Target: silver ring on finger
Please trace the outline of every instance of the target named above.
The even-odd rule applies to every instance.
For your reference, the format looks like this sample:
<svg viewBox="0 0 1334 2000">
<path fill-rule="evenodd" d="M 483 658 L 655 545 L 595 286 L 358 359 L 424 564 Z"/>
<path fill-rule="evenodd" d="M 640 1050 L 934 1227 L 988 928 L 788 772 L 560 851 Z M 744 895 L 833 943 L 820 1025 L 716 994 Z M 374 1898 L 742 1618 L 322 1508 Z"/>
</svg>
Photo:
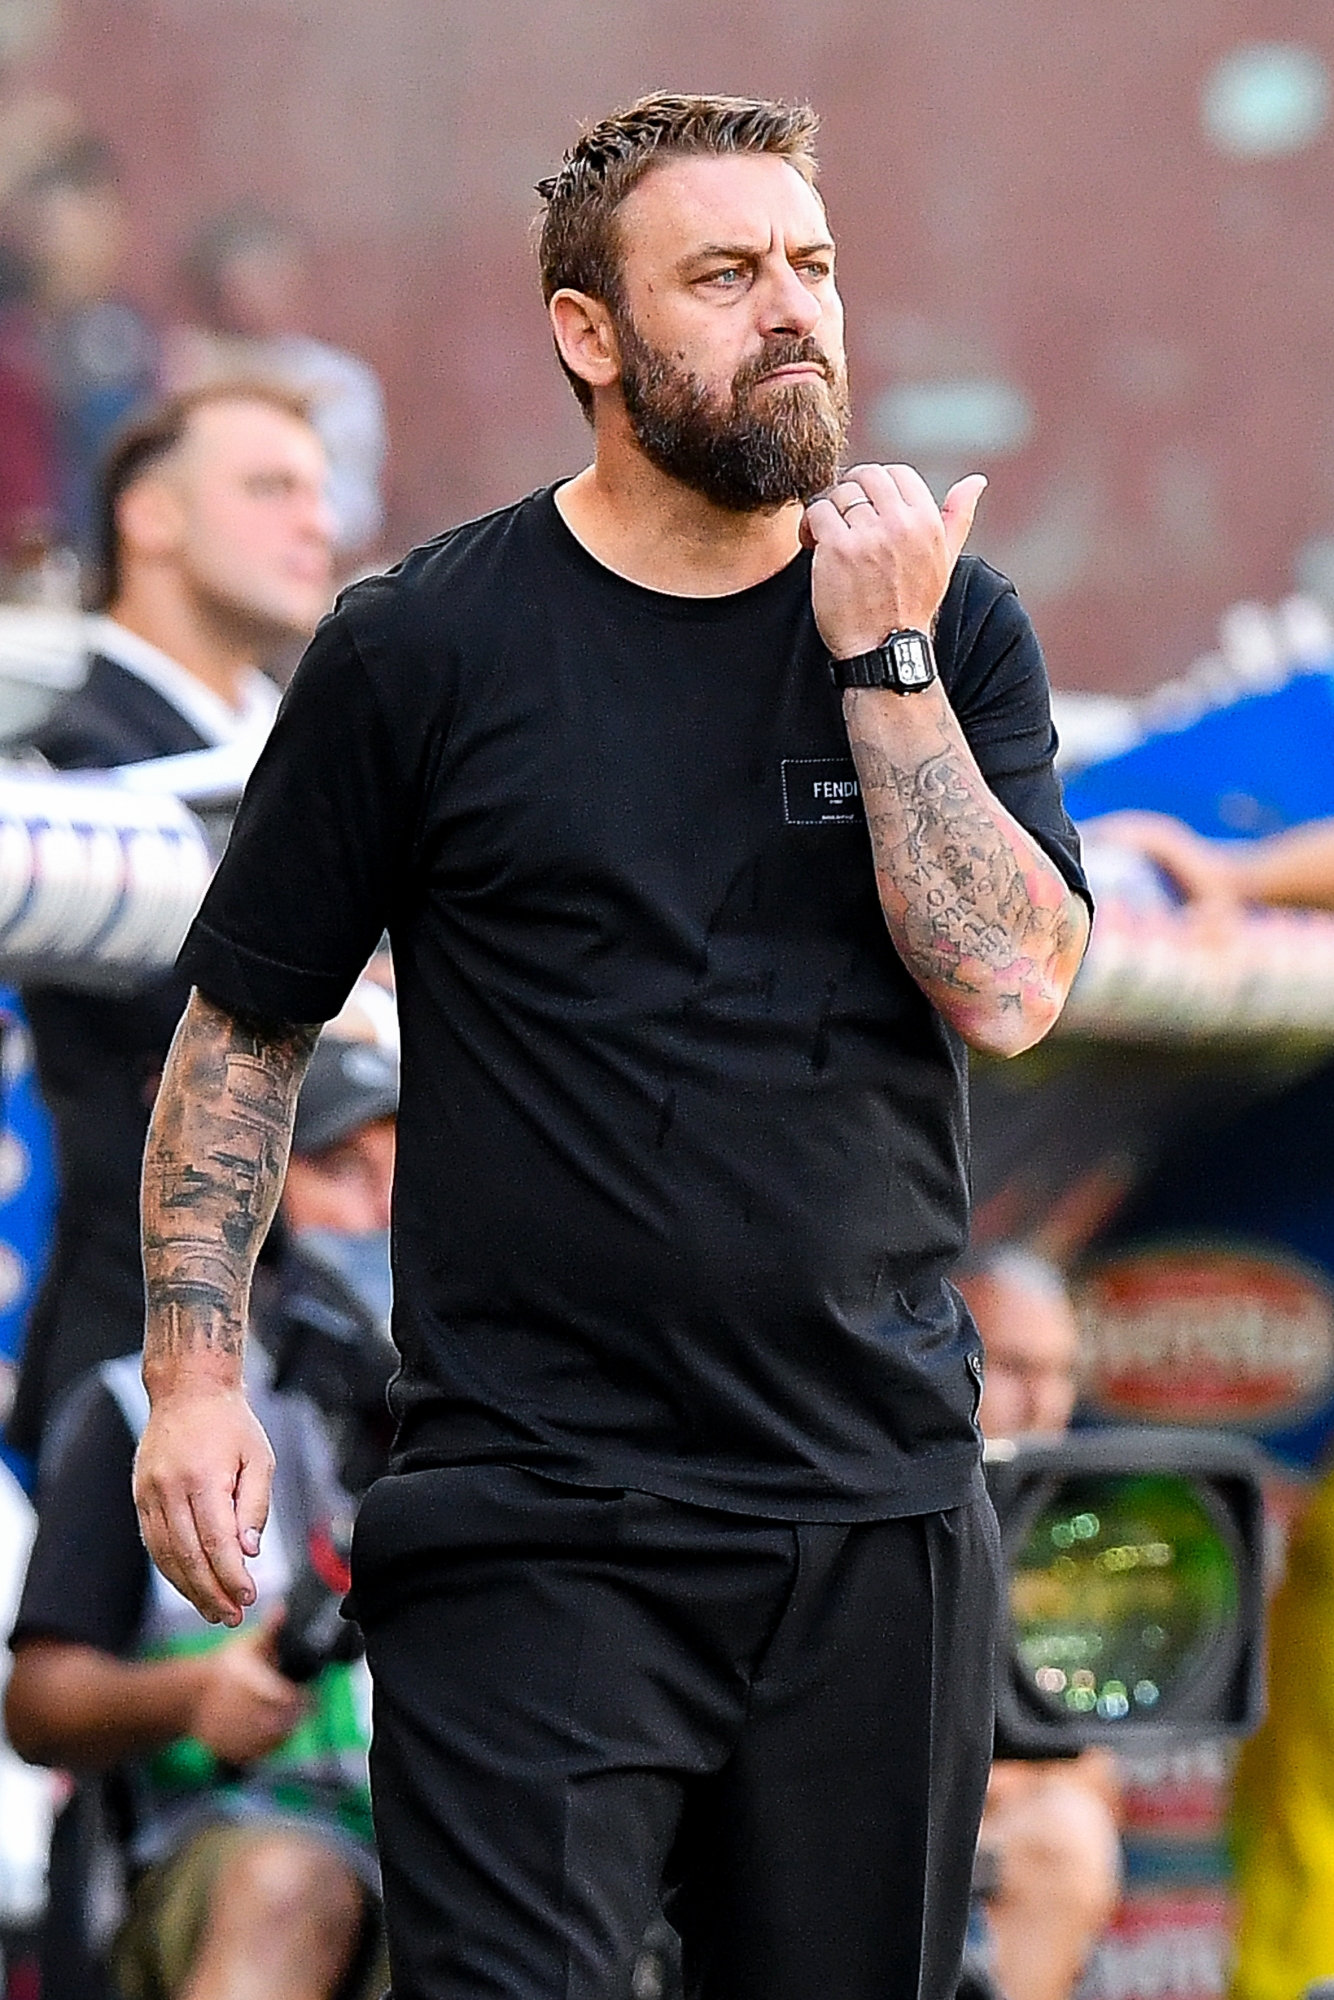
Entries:
<svg viewBox="0 0 1334 2000">
<path fill-rule="evenodd" d="M 862 494 L 849 500 L 841 510 L 844 516 L 854 508 L 861 505 L 874 505 L 868 495 Z"/>
</svg>

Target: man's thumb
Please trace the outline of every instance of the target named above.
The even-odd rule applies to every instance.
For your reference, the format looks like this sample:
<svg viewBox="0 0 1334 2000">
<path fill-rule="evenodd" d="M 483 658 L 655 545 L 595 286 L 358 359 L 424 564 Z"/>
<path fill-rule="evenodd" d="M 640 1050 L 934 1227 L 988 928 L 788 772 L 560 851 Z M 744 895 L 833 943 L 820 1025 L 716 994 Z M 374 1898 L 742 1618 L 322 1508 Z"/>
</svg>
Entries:
<svg viewBox="0 0 1334 2000">
<path fill-rule="evenodd" d="M 259 1552 L 261 1534 L 268 1518 L 271 1471 L 267 1458 L 257 1457 L 243 1459 L 235 1490 L 235 1511 L 238 1537 L 245 1557 L 254 1558 Z"/>
<path fill-rule="evenodd" d="M 948 492 L 941 506 L 941 514 L 951 561 L 957 558 L 968 538 L 979 500 L 988 483 L 984 475 L 972 474 L 955 483 Z"/>
</svg>

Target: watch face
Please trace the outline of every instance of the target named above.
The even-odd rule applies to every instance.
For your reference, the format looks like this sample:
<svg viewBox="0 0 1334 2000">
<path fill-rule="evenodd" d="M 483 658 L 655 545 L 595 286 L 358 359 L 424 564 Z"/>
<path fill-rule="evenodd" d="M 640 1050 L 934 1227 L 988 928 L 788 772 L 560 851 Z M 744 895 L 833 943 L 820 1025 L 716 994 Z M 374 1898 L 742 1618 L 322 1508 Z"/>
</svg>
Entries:
<svg viewBox="0 0 1334 2000">
<path fill-rule="evenodd" d="M 904 688 L 915 688 L 928 685 L 934 677 L 932 662 L 926 639 L 921 634 L 912 633 L 895 636 L 891 641 L 894 668 L 899 685 Z"/>
</svg>

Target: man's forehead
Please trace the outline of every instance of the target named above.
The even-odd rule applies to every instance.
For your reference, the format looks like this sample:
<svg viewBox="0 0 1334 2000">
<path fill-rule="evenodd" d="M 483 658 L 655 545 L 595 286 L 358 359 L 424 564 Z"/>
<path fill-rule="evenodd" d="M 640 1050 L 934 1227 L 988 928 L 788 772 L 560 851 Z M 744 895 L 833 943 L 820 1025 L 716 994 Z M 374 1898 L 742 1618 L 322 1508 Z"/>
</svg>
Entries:
<svg viewBox="0 0 1334 2000">
<path fill-rule="evenodd" d="M 197 464 L 215 465 L 249 459 L 258 453 L 266 457 L 296 455 L 318 461 L 323 449 L 314 428 L 302 418 L 260 398 L 238 397 L 204 404 L 193 412 L 182 440 L 182 455 Z"/>
<path fill-rule="evenodd" d="M 1073 1311 L 1065 1301 L 996 1273 L 976 1273 L 961 1281 L 961 1287 L 971 1306 L 992 1362 L 1017 1367 L 1073 1364 L 1078 1352 L 1078 1329 Z"/>
<path fill-rule="evenodd" d="M 677 257 L 714 249 L 767 248 L 776 238 L 790 247 L 812 248 L 832 240 L 824 207 L 818 193 L 788 161 L 771 153 L 670 156 L 654 166 L 628 197 L 622 209 L 623 243 L 631 252 L 640 233 L 653 245 Z"/>
</svg>

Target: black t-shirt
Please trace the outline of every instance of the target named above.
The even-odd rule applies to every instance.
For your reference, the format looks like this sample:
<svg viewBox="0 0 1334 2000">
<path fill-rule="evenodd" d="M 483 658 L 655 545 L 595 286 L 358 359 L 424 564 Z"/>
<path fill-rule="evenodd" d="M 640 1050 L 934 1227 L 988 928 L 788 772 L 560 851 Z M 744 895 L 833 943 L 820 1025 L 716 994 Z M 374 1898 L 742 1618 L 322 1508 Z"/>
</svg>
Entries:
<svg viewBox="0 0 1334 2000">
<path fill-rule="evenodd" d="M 881 914 L 841 709 L 811 613 L 808 555 L 756 587 L 718 599 L 668 597 L 611 574 L 568 533 L 550 490 L 449 534 L 345 594 L 296 673 L 181 963 L 213 1002 L 259 1019 L 319 1021 L 335 1012 L 387 924 L 394 950 L 404 1048 L 394 1227 L 400 1467 L 498 1457 L 561 1477 L 785 1519 L 870 1519 L 958 1504 L 976 1463 L 976 1336 L 945 1276 L 966 1236 L 965 1050 L 899 961 Z M 1010 585 L 980 562 L 962 561 L 943 607 L 937 639 L 943 678 L 988 782 L 1078 888 L 1077 842 L 1059 800 L 1042 655 Z"/>
</svg>

